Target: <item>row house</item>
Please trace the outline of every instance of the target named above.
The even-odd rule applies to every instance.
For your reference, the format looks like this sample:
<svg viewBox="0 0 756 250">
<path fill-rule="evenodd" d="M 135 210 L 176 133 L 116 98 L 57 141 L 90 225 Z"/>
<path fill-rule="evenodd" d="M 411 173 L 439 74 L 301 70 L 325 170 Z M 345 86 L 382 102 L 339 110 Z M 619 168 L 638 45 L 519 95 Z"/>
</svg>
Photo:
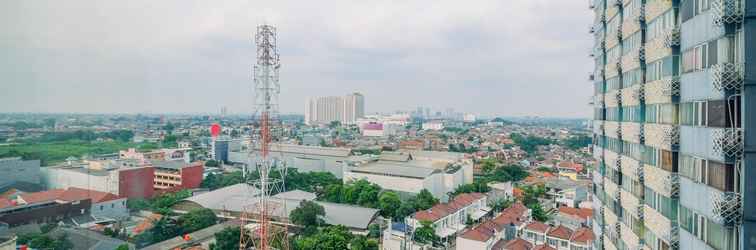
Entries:
<svg viewBox="0 0 756 250">
<path fill-rule="evenodd" d="M 493 219 L 484 222 L 462 233 L 456 240 L 457 249 L 486 249 L 484 250 L 501 249 L 506 245 L 505 243 L 518 237 L 526 225 L 531 219 L 531 210 L 527 208 L 521 203 L 515 203 L 510 207 L 502 211 L 502 213 Z"/>
<path fill-rule="evenodd" d="M 468 217 L 476 221 L 485 216 L 491 209 L 486 206 L 487 202 L 487 196 L 480 193 L 465 193 L 454 197 L 450 202 L 437 204 L 429 209 L 416 212 L 413 216 L 407 219 L 407 225 L 413 228 L 420 228 L 422 221 L 428 221 L 432 222 L 438 236 L 445 238 L 456 234 L 466 228 L 466 222 Z"/>
<path fill-rule="evenodd" d="M 595 236 L 590 228 L 581 227 L 573 231 L 563 225 L 552 226 L 536 221 L 526 225 L 523 231 L 523 239 L 535 245 L 548 245 L 548 246 L 558 250 L 593 250 L 592 246 Z"/>
</svg>

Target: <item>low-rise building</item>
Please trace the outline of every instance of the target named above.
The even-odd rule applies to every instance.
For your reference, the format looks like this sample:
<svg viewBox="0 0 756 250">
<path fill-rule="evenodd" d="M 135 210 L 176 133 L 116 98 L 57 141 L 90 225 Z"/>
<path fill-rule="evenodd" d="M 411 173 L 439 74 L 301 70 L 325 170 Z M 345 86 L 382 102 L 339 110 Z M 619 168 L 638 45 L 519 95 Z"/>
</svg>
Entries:
<svg viewBox="0 0 756 250">
<path fill-rule="evenodd" d="M 90 161 L 76 161 L 72 159 L 66 163 L 61 165 L 42 168 L 43 183 L 50 189 L 67 189 L 73 187 L 115 194 L 121 197 L 132 198 L 147 198 L 152 197 L 154 193 L 153 184 L 155 178 L 154 168 L 150 165 L 137 160 Z"/>
<path fill-rule="evenodd" d="M 456 238 L 456 243 L 457 249 L 481 249 L 485 250 L 500 249 L 504 249 L 505 243 L 518 237 L 527 223 L 531 220 L 531 210 L 526 207 L 521 203 L 517 202 L 508 208 L 503 210 L 498 216 L 491 220 L 485 221 L 472 228 L 465 231 L 460 236 Z"/>
<path fill-rule="evenodd" d="M 571 229 L 563 225 L 552 226 L 544 224 L 540 222 L 530 222 L 525 228 L 522 237 L 525 240 L 535 245 L 545 245 L 557 250 L 591 250 L 593 246 L 593 242 L 596 237 L 589 227 L 580 227 L 574 230 Z"/>
<path fill-rule="evenodd" d="M 89 210 L 91 215 L 97 219 L 109 219 L 120 220 L 128 218 L 129 212 L 127 205 L 127 198 L 118 196 L 110 193 L 72 187 L 67 189 L 53 189 L 40 192 L 20 194 L 16 200 L 16 204 L 33 204 L 53 201 L 76 202 L 84 200 L 90 200 L 92 205 Z"/>
<path fill-rule="evenodd" d="M 52 190 L 43 192 L 22 195 L 13 200 L 9 200 L 4 198 L 0 198 L 0 222 L 6 223 L 11 227 L 34 223 L 38 224 L 49 223 L 54 223 L 74 217 L 89 215 L 92 207 L 92 202 L 90 198 L 69 198 L 69 200 L 58 198 L 65 192 L 62 190 Z"/>
<path fill-rule="evenodd" d="M 24 160 L 19 157 L 13 157 L 11 158 L 0 158 L 0 187 L 17 182 L 22 182 L 34 184 L 40 184 L 40 160 Z"/>
<path fill-rule="evenodd" d="M 155 169 L 154 174 L 155 176 L 153 184 L 155 189 L 162 190 L 191 189 L 199 187 L 203 179 L 204 167 L 203 162 L 186 163 L 182 161 L 153 161 L 152 165 Z"/>
<path fill-rule="evenodd" d="M 458 195 L 447 203 L 440 203 L 435 205 L 429 209 L 416 212 L 413 216 L 406 219 L 406 224 L 413 228 L 420 228 L 423 221 L 428 221 L 432 223 L 437 235 L 444 238 L 457 234 L 467 227 L 466 223 L 468 218 L 474 220 L 478 220 L 490 212 L 491 208 L 487 207 L 487 198 L 484 194 L 478 193 L 468 193 Z"/>
</svg>

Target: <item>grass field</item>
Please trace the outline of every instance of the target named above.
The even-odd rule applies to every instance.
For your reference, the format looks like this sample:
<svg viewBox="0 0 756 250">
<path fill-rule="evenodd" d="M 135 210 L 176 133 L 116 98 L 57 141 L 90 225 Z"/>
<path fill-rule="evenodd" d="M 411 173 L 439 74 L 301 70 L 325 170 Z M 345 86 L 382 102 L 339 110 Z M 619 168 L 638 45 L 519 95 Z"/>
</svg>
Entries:
<svg viewBox="0 0 756 250">
<path fill-rule="evenodd" d="M 40 159 L 43 165 L 53 165 L 62 162 L 67 158 L 71 156 L 78 157 L 85 155 L 95 155 L 115 153 L 128 148 L 137 148 L 144 150 L 157 148 L 156 144 L 140 144 L 117 141 L 91 141 L 93 142 L 74 140 L 69 141 L 37 143 L 26 143 L 10 145 L 0 145 L 0 158 L 7 157 L 15 157 L 19 156 L 25 159 Z"/>
</svg>

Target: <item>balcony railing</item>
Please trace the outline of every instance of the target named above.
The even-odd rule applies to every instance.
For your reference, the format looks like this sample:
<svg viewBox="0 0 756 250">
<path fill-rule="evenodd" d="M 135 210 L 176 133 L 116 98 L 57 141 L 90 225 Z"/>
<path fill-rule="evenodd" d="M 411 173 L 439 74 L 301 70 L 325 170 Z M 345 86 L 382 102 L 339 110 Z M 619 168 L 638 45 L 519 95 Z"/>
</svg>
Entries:
<svg viewBox="0 0 756 250">
<path fill-rule="evenodd" d="M 676 198 L 679 197 L 680 189 L 680 179 L 678 173 L 671 173 L 670 175 L 666 176 L 665 180 L 664 178 L 665 186 L 664 184 L 665 192 L 669 193 L 672 198 Z"/>
<path fill-rule="evenodd" d="M 742 23 L 744 19 L 744 4 L 742 0 L 715 0 L 711 2 L 711 7 L 713 15 L 713 21 L 715 25 L 720 26 L 725 24 L 734 23 Z"/>
<path fill-rule="evenodd" d="M 720 63 L 712 66 L 712 70 L 713 76 L 712 83 L 715 89 L 719 91 L 739 91 L 742 89 L 744 80 L 743 67 L 743 63 Z"/>
<path fill-rule="evenodd" d="M 663 40 L 665 48 L 666 47 L 670 48 L 681 45 L 680 44 L 681 38 L 680 28 L 679 27 L 675 27 L 665 32 L 664 40 Z"/>
<path fill-rule="evenodd" d="M 740 159 L 743 154 L 744 146 L 743 129 L 739 128 L 721 128 L 713 131 L 712 140 L 713 138 L 713 148 L 714 152 L 723 155 L 724 157 L 731 158 Z"/>
<path fill-rule="evenodd" d="M 735 192 L 723 192 L 714 191 L 712 194 L 713 200 L 712 198 L 713 207 L 712 211 L 717 218 L 718 222 L 723 224 L 724 226 L 731 227 L 737 226 L 741 223 L 743 214 L 742 205 L 742 198 L 740 194 Z"/>
<path fill-rule="evenodd" d="M 668 97 L 679 96 L 680 94 L 680 77 L 674 76 L 676 77 L 669 77 L 663 80 L 662 79 L 663 83 L 662 94 L 665 96 L 670 96 Z"/>
</svg>

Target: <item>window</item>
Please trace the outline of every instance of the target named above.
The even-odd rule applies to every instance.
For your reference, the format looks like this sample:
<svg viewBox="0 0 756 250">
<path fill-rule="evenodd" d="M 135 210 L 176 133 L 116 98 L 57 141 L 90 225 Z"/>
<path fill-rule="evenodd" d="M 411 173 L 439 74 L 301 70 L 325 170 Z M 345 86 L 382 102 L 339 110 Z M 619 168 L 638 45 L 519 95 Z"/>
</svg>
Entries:
<svg viewBox="0 0 756 250">
<path fill-rule="evenodd" d="M 705 182 L 704 177 L 706 176 L 702 174 L 706 167 L 706 161 L 703 159 L 698 157 L 685 155 L 680 155 L 680 173 L 681 175 L 690 179 L 696 182 L 703 183 Z"/>
<path fill-rule="evenodd" d="M 702 44 L 683 52 L 683 72 L 690 72 L 702 70 L 708 68 L 717 63 L 718 59 L 718 51 L 717 47 L 718 40 L 714 40 L 707 43 Z"/>
<path fill-rule="evenodd" d="M 673 152 L 665 150 L 660 150 L 661 154 L 661 165 L 660 167 L 665 170 L 671 172 L 677 172 L 677 167 L 675 164 L 675 160 L 677 157 L 677 152 Z"/>
<path fill-rule="evenodd" d="M 640 68 L 636 68 L 636 69 L 631 70 L 622 74 L 622 86 L 625 88 L 638 84 L 642 83 L 643 79 L 642 78 L 642 72 Z"/>
<path fill-rule="evenodd" d="M 675 10 L 671 9 L 654 19 L 649 21 L 647 25 L 647 33 L 646 42 L 652 41 L 657 38 L 662 38 L 669 30 L 674 29 L 677 23 L 675 19 L 674 11 Z"/>
<path fill-rule="evenodd" d="M 733 191 L 735 178 L 734 174 L 734 168 L 732 165 L 728 165 L 721 163 L 713 161 L 709 161 L 707 172 L 707 184 L 710 186 L 725 192 L 729 191 Z"/>
<path fill-rule="evenodd" d="M 607 91 L 608 90 L 616 90 L 622 88 L 622 87 L 619 76 L 615 76 L 606 80 Z"/>
<path fill-rule="evenodd" d="M 650 82 L 666 78 L 666 77 L 677 76 L 679 72 L 679 56 L 669 56 L 662 59 L 653 62 L 647 63 L 646 76 L 646 82 Z"/>
<path fill-rule="evenodd" d="M 641 122 L 641 114 L 642 114 L 640 106 L 629 106 L 627 107 L 623 107 L 622 117 L 622 121 L 631 122 Z"/>
<path fill-rule="evenodd" d="M 698 126 L 705 126 L 705 120 L 706 101 L 700 101 L 694 102 L 681 104 L 681 124 L 685 125 Z"/>
<path fill-rule="evenodd" d="M 622 53 L 623 55 L 627 55 L 627 54 L 637 50 L 641 45 L 642 41 L 642 33 L 641 31 L 637 31 L 628 37 L 623 40 L 622 47 Z"/>
</svg>

